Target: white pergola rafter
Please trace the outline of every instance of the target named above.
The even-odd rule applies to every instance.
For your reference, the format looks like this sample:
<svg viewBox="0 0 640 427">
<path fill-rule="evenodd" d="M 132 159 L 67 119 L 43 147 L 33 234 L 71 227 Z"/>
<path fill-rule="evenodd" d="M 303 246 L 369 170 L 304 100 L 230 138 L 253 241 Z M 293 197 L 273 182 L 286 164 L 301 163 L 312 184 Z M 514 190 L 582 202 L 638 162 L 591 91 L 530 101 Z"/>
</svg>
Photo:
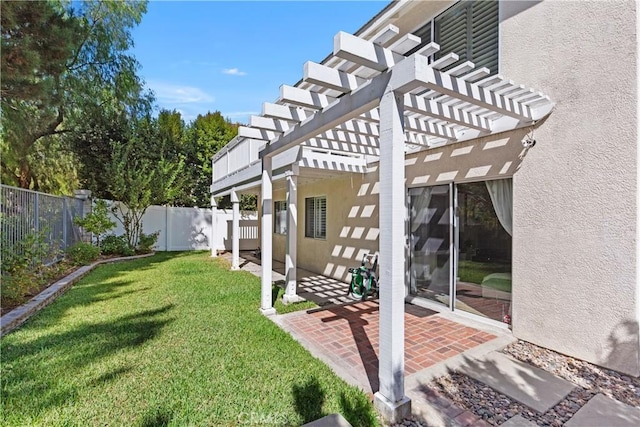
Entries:
<svg viewBox="0 0 640 427">
<path fill-rule="evenodd" d="M 316 110 L 320 110 L 326 107 L 335 100 L 335 98 L 327 97 L 326 95 L 286 85 L 282 85 L 280 88 L 280 93 L 279 102 L 286 103 L 302 107 Z"/>
<path fill-rule="evenodd" d="M 286 121 L 298 123 L 308 118 L 311 114 L 302 108 L 270 103 L 263 103 L 262 116 L 269 118 L 285 120 Z"/>
<path fill-rule="evenodd" d="M 305 146 L 347 154 L 356 154 L 372 156 L 379 156 L 379 148 L 376 146 L 369 146 L 322 138 L 312 138 L 304 143 Z"/>
<path fill-rule="evenodd" d="M 418 96 L 411 94 L 406 94 L 404 98 L 405 109 L 431 117 L 458 124 L 474 129 L 482 131 L 490 131 L 490 122 L 486 119 L 479 116 L 451 106 Z"/>
<path fill-rule="evenodd" d="M 373 147 L 378 147 L 378 138 L 370 135 L 366 135 L 350 132 L 340 129 L 332 129 L 319 134 L 316 136 L 321 138 L 334 141 Z"/>
<path fill-rule="evenodd" d="M 290 126 L 288 122 L 283 120 L 276 119 L 260 116 L 256 116 L 252 115 L 250 118 L 250 126 L 253 128 L 257 128 L 278 133 L 283 133 L 287 131 Z"/>
</svg>

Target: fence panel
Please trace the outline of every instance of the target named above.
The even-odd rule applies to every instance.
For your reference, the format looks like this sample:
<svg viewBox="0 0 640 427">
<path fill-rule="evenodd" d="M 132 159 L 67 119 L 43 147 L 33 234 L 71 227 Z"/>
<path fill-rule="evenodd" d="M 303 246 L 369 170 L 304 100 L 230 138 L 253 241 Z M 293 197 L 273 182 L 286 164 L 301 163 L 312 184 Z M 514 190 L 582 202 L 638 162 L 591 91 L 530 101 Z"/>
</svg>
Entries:
<svg viewBox="0 0 640 427">
<path fill-rule="evenodd" d="M 73 222 L 74 216 L 82 216 L 82 201 L 74 198 L 55 196 L 43 193 L 4 185 L 0 185 L 0 239 L 3 251 L 8 251 L 22 256 L 26 250 L 22 244 L 30 235 L 41 234 L 48 249 L 49 257 L 42 261 L 46 263 L 53 262 L 68 247 L 80 240 L 79 228 Z"/>
<path fill-rule="evenodd" d="M 231 233 L 232 212 L 221 209 L 217 209 L 216 229 L 211 242 L 212 232 L 211 209 L 205 208 L 173 207 L 152 205 L 147 210 L 142 218 L 143 224 L 143 233 L 148 234 L 159 231 L 158 239 L 155 247 L 156 251 L 170 251 L 203 250 L 210 249 L 212 245 L 217 250 L 231 250 Z M 252 250 L 258 248 L 258 220 L 256 212 L 242 212 L 240 223 L 240 250 Z M 110 232 L 117 235 L 125 234 L 122 224 L 110 213 L 112 221 L 117 223 L 116 228 Z"/>
</svg>

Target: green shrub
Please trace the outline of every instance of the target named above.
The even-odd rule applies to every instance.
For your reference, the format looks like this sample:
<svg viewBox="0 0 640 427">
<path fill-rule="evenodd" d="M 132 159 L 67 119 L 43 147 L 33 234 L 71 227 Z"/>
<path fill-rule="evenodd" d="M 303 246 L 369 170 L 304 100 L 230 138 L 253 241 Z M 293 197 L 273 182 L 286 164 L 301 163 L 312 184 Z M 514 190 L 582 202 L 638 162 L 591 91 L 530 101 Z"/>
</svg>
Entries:
<svg viewBox="0 0 640 427">
<path fill-rule="evenodd" d="M 12 273 L 21 270 L 30 269 L 51 260 L 55 259 L 57 255 L 57 250 L 55 245 L 50 245 L 46 242 L 47 230 L 30 232 L 20 241 L 14 243 L 10 243 L 6 241 L 2 241 L 2 251 L 0 259 L 0 266 L 2 273 Z"/>
<path fill-rule="evenodd" d="M 98 259 L 100 252 L 100 248 L 91 244 L 83 242 L 78 242 L 72 246 L 67 249 L 67 257 L 73 265 L 85 265 L 89 264 Z"/>
<path fill-rule="evenodd" d="M 112 235 L 107 235 L 102 241 L 100 245 L 101 250 L 102 254 L 107 255 L 115 255 L 130 256 L 135 254 L 134 248 L 131 248 L 125 235 L 118 236 Z"/>
<path fill-rule="evenodd" d="M 47 229 L 38 231 L 34 231 L 25 236 L 21 241 L 13 242 L 3 239 L 0 245 L 2 249 L 0 256 L 0 270 L 1 277 L 0 296 L 2 307 L 9 307 L 23 303 L 31 293 L 47 282 L 50 274 L 49 272 L 56 263 L 45 265 L 58 257 L 59 251 L 56 243 L 47 243 Z"/>
<path fill-rule="evenodd" d="M 3 307 L 18 305 L 24 301 L 26 296 L 34 286 L 40 285 L 37 281 L 39 277 L 33 272 L 25 269 L 21 269 L 10 273 L 3 273 L 2 278 L 2 285 L 0 288 L 0 295 Z"/>
<path fill-rule="evenodd" d="M 78 225 L 94 235 L 97 241 L 97 245 L 100 246 L 100 235 L 112 229 L 116 226 L 115 222 L 111 221 L 108 214 L 108 207 L 105 200 L 97 200 L 94 205 L 92 212 L 88 214 L 83 218 L 79 217 L 74 218 L 74 222 Z"/>
<path fill-rule="evenodd" d="M 160 231 L 155 232 L 147 235 L 141 232 L 139 239 L 138 244 L 138 252 L 143 253 L 150 253 L 153 249 L 157 241 Z"/>
</svg>

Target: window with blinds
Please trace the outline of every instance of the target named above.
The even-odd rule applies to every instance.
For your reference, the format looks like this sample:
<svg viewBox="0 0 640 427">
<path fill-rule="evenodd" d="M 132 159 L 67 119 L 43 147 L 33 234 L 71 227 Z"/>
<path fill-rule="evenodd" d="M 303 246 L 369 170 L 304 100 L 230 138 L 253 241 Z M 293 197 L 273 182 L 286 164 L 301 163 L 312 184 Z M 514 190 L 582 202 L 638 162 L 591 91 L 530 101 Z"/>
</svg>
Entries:
<svg viewBox="0 0 640 427">
<path fill-rule="evenodd" d="M 274 213 L 275 211 L 274 220 L 274 232 L 277 234 L 287 234 L 287 205 L 286 201 L 274 201 Z"/>
<path fill-rule="evenodd" d="M 415 52 L 432 41 L 434 41 L 440 45 L 440 51 L 434 55 L 434 60 L 453 52 L 459 55 L 459 61 L 444 69 L 451 68 L 467 60 L 474 62 L 477 68 L 486 67 L 490 69 L 491 74 L 498 74 L 499 12 L 498 0 L 465 0 L 459 2 L 413 33 L 421 38 L 421 44 L 406 54 L 409 55 Z"/>
<path fill-rule="evenodd" d="M 305 236 L 311 238 L 322 239 L 326 239 L 326 199 L 325 195 L 320 197 L 305 198 Z"/>
</svg>

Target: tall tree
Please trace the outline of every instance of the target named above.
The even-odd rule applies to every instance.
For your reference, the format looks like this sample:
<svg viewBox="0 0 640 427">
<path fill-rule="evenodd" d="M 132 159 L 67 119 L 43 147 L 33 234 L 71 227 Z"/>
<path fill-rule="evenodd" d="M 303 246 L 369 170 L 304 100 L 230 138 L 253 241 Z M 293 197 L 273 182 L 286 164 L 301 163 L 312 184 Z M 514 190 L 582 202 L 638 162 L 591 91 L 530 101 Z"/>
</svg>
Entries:
<svg viewBox="0 0 640 427">
<path fill-rule="evenodd" d="M 181 155 L 175 157 L 167 156 L 164 152 L 152 149 L 158 140 L 157 122 L 149 116 L 133 121 L 129 134 L 124 142 L 113 142 L 110 162 L 101 168 L 108 177 L 107 190 L 114 200 L 113 211 L 117 219 L 122 223 L 130 246 L 135 247 L 142 231 L 142 217 L 151 204 L 171 204 L 183 190 L 178 178 L 184 173 L 184 163 Z"/>
<path fill-rule="evenodd" d="M 4 154 L 2 160 L 2 179 L 25 188 L 37 187 L 39 180 L 34 178 L 34 169 L 31 162 L 37 143 L 50 145 L 52 136 L 70 132 L 88 114 L 105 109 L 124 110 L 133 115 L 139 114 L 137 110 L 148 108 L 148 98 L 142 95 L 142 84 L 136 73 L 138 65 L 135 59 L 127 53 L 132 44 L 130 30 L 139 23 L 146 8 L 146 1 L 104 1 L 93 0 L 81 2 L 40 1 L 36 2 L 1 2 L 2 78 L 1 88 L 2 128 L 1 148 Z"/>
<path fill-rule="evenodd" d="M 179 204 L 205 207 L 210 205 L 210 196 L 209 189 L 211 182 L 211 158 L 232 139 L 237 135 L 238 124 L 234 124 L 223 117 L 220 112 L 217 111 L 213 113 L 209 112 L 204 115 L 200 115 L 188 126 L 185 141 L 185 149 L 187 170 L 190 174 L 191 189 L 180 199 Z"/>
</svg>

